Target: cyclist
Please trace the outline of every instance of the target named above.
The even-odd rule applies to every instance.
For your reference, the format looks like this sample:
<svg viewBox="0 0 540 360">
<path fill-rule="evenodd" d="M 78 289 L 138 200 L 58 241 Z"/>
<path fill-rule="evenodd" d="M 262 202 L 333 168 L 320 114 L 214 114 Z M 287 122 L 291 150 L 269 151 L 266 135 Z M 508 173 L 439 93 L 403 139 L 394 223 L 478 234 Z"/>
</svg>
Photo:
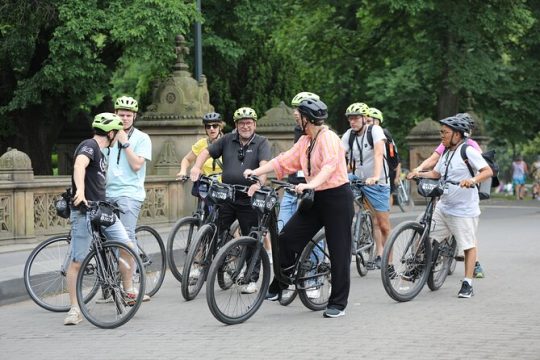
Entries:
<svg viewBox="0 0 540 360">
<path fill-rule="evenodd" d="M 82 321 L 82 316 L 77 302 L 76 291 L 76 281 L 81 263 L 89 252 L 92 236 L 86 211 L 87 200 L 102 201 L 106 199 L 106 162 L 101 150 L 115 143 L 118 134 L 123 128 L 123 122 L 118 115 L 110 113 L 102 113 L 95 116 L 92 126 L 95 132 L 94 136 L 90 139 L 85 140 L 79 144 L 74 153 L 74 168 L 72 178 L 72 187 L 74 195 L 70 218 L 72 239 L 70 253 L 71 261 L 67 271 L 67 286 L 70 298 L 71 308 L 64 321 L 64 325 L 75 325 Z M 125 229 L 120 221 L 116 221 L 113 225 L 102 229 L 107 239 L 129 243 L 129 239 Z M 137 295 L 132 292 L 131 276 L 129 266 L 121 266 L 124 282 L 124 288 L 128 294 L 128 298 L 134 299 Z"/>
<path fill-rule="evenodd" d="M 386 139 L 383 129 L 378 125 L 368 125 L 369 107 L 363 103 L 353 103 L 347 109 L 345 114 L 351 127 L 342 135 L 342 142 L 348 155 L 349 168 L 353 177 L 364 180 L 366 184 L 362 190 L 374 212 L 374 233 L 377 255 L 374 264 L 367 264 L 371 268 L 380 268 L 383 248 L 391 229 L 389 217 L 390 205 L 390 188 L 388 178 L 388 167 L 384 159 L 386 155 L 385 146 Z M 370 132 L 372 140 L 372 146 L 368 138 Z"/>
<path fill-rule="evenodd" d="M 283 269 L 290 268 L 295 262 L 296 255 L 300 254 L 312 237 L 324 226 L 330 254 L 332 286 L 328 304 L 323 316 L 333 318 L 345 315 L 350 286 L 351 238 L 351 226 L 354 213 L 353 206 L 353 197 L 348 178 L 344 150 L 340 143 L 339 137 L 324 124 L 328 116 L 327 106 L 321 100 L 303 99 L 296 108 L 300 114 L 300 122 L 304 135 L 290 149 L 259 168 L 244 171 L 244 176 L 254 175 L 259 176 L 274 171 L 278 178 L 303 170 L 307 183 L 299 183 L 296 187 L 297 194 L 312 188 L 315 192 L 312 208 L 296 212 L 285 225 L 279 235 L 280 265 Z M 282 291 L 288 286 L 274 279 L 270 285 L 266 299 L 271 300 L 278 300 Z"/>
<path fill-rule="evenodd" d="M 467 299 L 473 295 L 472 281 L 476 256 L 476 242 L 479 217 L 480 213 L 478 192 L 475 188 L 476 184 L 488 179 L 492 176 L 492 170 L 477 150 L 470 146 L 466 148 L 468 163 L 478 172 L 472 178 L 466 163 L 460 155 L 460 150 L 466 139 L 466 134 L 470 132 L 470 122 L 466 118 L 459 116 L 453 116 L 441 120 L 441 140 L 446 149 L 433 171 L 422 173 L 422 177 L 438 179 L 442 178 L 445 188 L 443 194 L 438 202 L 433 215 L 433 221 L 436 225 L 431 233 L 433 239 L 440 242 L 452 235 L 456 238 L 458 247 L 464 251 L 465 275 L 458 297 Z"/>
<path fill-rule="evenodd" d="M 117 115 L 122 119 L 123 127 L 117 134 L 117 146 L 108 147 L 108 161 L 106 193 L 107 200 L 116 203 L 122 211 L 119 216 L 121 221 L 125 228 L 131 242 L 136 243 L 135 231 L 139 214 L 146 196 L 144 185 L 146 173 L 146 162 L 152 160 L 152 145 L 150 137 L 145 133 L 134 127 L 134 122 L 137 116 L 138 108 L 138 103 L 133 97 L 123 96 L 116 99 L 114 107 Z M 149 301 L 150 297 L 145 294 L 142 301 Z M 107 301 L 113 301 L 111 296 Z"/>
<path fill-rule="evenodd" d="M 203 165 L 211 156 L 214 160 L 222 157 L 223 164 L 222 183 L 250 186 L 246 193 L 236 191 L 234 203 L 224 203 L 220 210 L 220 229 L 228 229 L 234 221 L 238 219 L 242 234 L 247 236 L 252 227 L 258 226 L 257 213 L 252 209 L 250 197 L 260 188 L 266 177 L 261 177 L 261 184 L 252 184 L 242 176 L 245 169 L 257 167 L 265 164 L 271 158 L 271 150 L 267 138 L 256 134 L 257 113 L 251 107 L 241 107 L 235 111 L 233 117 L 236 127 L 236 132 L 224 135 L 201 152 L 198 156 L 190 172 L 191 181 L 196 181 L 201 174 Z M 250 294 L 258 291 L 256 284 L 257 279 L 253 278 L 251 282 L 243 286 L 241 290 L 243 293 Z M 258 273 L 254 273 L 254 277 L 258 277 Z"/>
<path fill-rule="evenodd" d="M 223 122 L 220 114 L 215 112 L 211 112 L 204 115 L 202 120 L 207 137 L 200 139 L 192 145 L 191 151 L 182 158 L 180 170 L 176 176 L 180 178 L 186 176 L 188 167 L 196 160 L 198 155 L 205 149 L 217 140 L 223 136 Z M 203 175 L 210 175 L 222 172 L 222 164 L 221 157 L 217 159 L 209 159 L 203 164 L 202 171 Z M 194 187 L 191 194 L 198 197 L 197 187 L 196 183 L 194 183 Z"/>
</svg>

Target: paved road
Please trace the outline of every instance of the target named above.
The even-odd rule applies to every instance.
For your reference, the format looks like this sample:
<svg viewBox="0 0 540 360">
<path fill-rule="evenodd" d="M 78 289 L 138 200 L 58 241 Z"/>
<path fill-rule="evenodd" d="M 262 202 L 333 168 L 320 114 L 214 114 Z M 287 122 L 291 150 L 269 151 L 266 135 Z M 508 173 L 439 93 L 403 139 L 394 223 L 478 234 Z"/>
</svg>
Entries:
<svg viewBox="0 0 540 360">
<path fill-rule="evenodd" d="M 62 326 L 64 313 L 50 313 L 27 301 L 0 307 L 0 348 L 2 359 L 45 359 L 79 357 L 87 359 L 280 359 L 284 358 L 307 359 L 414 359 L 540 359 L 540 312 L 538 304 L 539 291 L 536 273 L 540 259 L 539 225 L 540 206 L 515 206 L 484 206 L 480 226 L 480 249 L 481 259 L 487 278 L 474 281 L 476 295 L 470 299 L 457 299 L 463 267 L 461 262 L 440 291 L 432 292 L 426 289 L 412 302 L 396 303 L 389 298 L 382 287 L 379 273 L 371 272 L 364 278 L 360 278 L 353 267 L 351 294 L 346 317 L 325 320 L 320 312 L 308 311 L 297 299 L 288 308 L 266 301 L 257 314 L 244 324 L 226 327 L 214 319 L 208 310 L 203 290 L 195 301 L 185 302 L 181 296 L 179 286 L 169 273 L 160 292 L 148 303 L 144 303 L 134 319 L 120 329 L 102 330 L 85 322 L 73 327 Z"/>
</svg>

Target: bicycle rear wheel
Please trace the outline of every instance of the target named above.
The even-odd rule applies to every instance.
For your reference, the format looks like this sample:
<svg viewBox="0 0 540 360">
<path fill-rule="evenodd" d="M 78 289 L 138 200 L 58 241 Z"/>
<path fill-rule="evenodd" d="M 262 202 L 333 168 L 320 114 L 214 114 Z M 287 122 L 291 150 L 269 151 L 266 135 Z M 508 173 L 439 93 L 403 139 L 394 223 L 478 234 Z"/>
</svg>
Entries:
<svg viewBox="0 0 540 360">
<path fill-rule="evenodd" d="M 242 323 L 254 315 L 261 305 L 268 290 L 270 279 L 270 268 L 268 256 L 261 243 L 253 237 L 241 237 L 225 244 L 216 255 L 209 270 L 206 287 L 206 297 L 209 308 L 215 318 L 228 325 Z M 218 277 L 220 271 L 231 285 L 225 289 L 219 284 Z M 248 275 L 249 267 L 255 262 L 254 270 L 260 270 L 258 275 L 254 272 Z M 251 282 L 255 283 L 256 291 L 252 292 L 247 286 Z M 259 253 L 259 262 L 251 256 L 257 249 Z"/>
<path fill-rule="evenodd" d="M 448 271 L 448 275 L 452 275 L 457 265 L 457 261 L 455 257 L 457 254 L 457 244 L 456 240 L 454 236 L 453 235 L 449 241 L 449 242 L 454 243 L 456 248 L 454 256 L 451 260 L 450 265 Z"/>
<path fill-rule="evenodd" d="M 182 282 L 182 273 L 185 259 L 189 250 L 189 246 L 194 235 L 198 230 L 200 226 L 200 220 L 191 216 L 189 217 L 185 217 L 177 221 L 171 229 L 167 241 L 167 250 L 166 254 L 170 270 L 173 275 L 178 281 Z"/>
<path fill-rule="evenodd" d="M 438 290 L 443 284 L 447 276 L 448 276 L 451 265 L 457 250 L 457 244 L 453 236 L 448 241 L 444 241 L 433 245 L 433 250 L 432 254 L 433 262 L 427 282 L 429 288 L 433 291 Z"/>
<path fill-rule="evenodd" d="M 368 264 L 373 263 L 374 259 L 375 246 L 373 236 L 373 227 L 371 213 L 367 211 L 359 214 L 358 220 L 360 224 L 358 228 L 357 236 L 355 237 L 357 246 L 356 251 L 356 265 L 357 271 L 361 277 L 366 275 L 368 271 Z"/>
<path fill-rule="evenodd" d="M 150 226 L 138 226 L 135 231 L 138 252 L 144 267 L 146 280 L 145 289 L 147 295 L 151 296 L 155 295 L 162 285 L 165 276 L 166 268 L 166 256 L 164 244 L 158 232 Z"/>
<path fill-rule="evenodd" d="M 181 284 L 181 290 L 183 298 L 188 301 L 194 299 L 200 291 L 205 280 L 210 264 L 212 255 L 210 254 L 212 242 L 215 235 L 215 227 L 209 224 L 204 224 L 195 235 L 192 241 L 187 255 L 182 274 L 183 274 L 183 280 Z"/>
<path fill-rule="evenodd" d="M 67 269 L 70 263 L 69 255 L 70 251 L 70 243 L 71 239 L 65 235 L 60 235 L 48 239 L 40 243 L 30 254 L 26 262 L 24 270 L 24 283 L 27 291 L 31 299 L 39 306 L 47 310 L 55 312 L 67 312 L 70 308 L 70 302 L 66 279 Z"/>
<path fill-rule="evenodd" d="M 422 225 L 413 221 L 406 221 L 395 227 L 385 245 L 382 258 L 381 271 L 382 282 L 386 291 L 390 297 L 397 301 L 402 302 L 411 300 L 418 295 L 427 280 L 429 274 L 431 257 L 431 247 L 428 239 L 422 236 L 424 229 Z"/>
<path fill-rule="evenodd" d="M 299 259 L 296 280 L 296 287 L 299 298 L 308 309 L 316 311 L 324 310 L 327 305 L 331 290 L 331 265 L 330 258 L 325 254 L 329 254 L 328 245 L 326 240 L 324 234 L 320 234 L 313 242 L 309 242 L 304 249 Z"/>
<path fill-rule="evenodd" d="M 140 307 L 144 294 L 145 281 L 144 276 L 144 268 L 139 256 L 128 246 L 122 243 L 113 241 L 108 241 L 102 244 L 102 249 L 98 253 L 94 248 L 83 261 L 80 269 L 93 269 L 93 271 L 80 271 L 77 278 L 76 289 L 78 302 L 82 313 L 89 322 L 100 328 L 115 328 L 124 324 L 132 318 Z M 102 291 L 94 291 L 95 288 L 86 284 L 97 284 Z M 108 296 L 104 299 L 100 298 L 102 294 Z"/>
</svg>

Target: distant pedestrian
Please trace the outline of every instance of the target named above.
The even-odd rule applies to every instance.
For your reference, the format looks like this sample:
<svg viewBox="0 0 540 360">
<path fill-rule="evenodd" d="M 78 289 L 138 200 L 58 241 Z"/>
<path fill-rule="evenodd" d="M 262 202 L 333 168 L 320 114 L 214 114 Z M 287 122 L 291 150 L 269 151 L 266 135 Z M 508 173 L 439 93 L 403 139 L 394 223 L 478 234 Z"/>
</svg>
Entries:
<svg viewBox="0 0 540 360">
<path fill-rule="evenodd" d="M 516 160 L 512 162 L 512 176 L 515 194 L 518 200 L 523 200 L 525 192 L 525 186 L 526 176 L 528 173 L 528 168 L 527 164 L 523 159 L 521 155 L 518 155 Z"/>
</svg>

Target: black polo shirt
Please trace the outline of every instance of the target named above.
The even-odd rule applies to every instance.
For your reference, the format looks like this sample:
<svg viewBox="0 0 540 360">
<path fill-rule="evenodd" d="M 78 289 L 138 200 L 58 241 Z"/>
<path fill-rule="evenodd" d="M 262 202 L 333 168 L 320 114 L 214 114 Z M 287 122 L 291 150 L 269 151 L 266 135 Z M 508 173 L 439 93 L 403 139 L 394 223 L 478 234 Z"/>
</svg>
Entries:
<svg viewBox="0 0 540 360">
<path fill-rule="evenodd" d="M 254 134 L 250 141 L 244 146 L 241 145 L 237 133 L 229 133 L 220 138 L 208 147 L 208 151 L 211 157 L 215 159 L 222 157 L 223 166 L 222 181 L 227 184 L 250 185 L 243 175 L 244 170 L 249 169 L 255 169 L 259 167 L 261 161 L 267 161 L 271 159 L 271 149 L 267 138 Z"/>
</svg>

